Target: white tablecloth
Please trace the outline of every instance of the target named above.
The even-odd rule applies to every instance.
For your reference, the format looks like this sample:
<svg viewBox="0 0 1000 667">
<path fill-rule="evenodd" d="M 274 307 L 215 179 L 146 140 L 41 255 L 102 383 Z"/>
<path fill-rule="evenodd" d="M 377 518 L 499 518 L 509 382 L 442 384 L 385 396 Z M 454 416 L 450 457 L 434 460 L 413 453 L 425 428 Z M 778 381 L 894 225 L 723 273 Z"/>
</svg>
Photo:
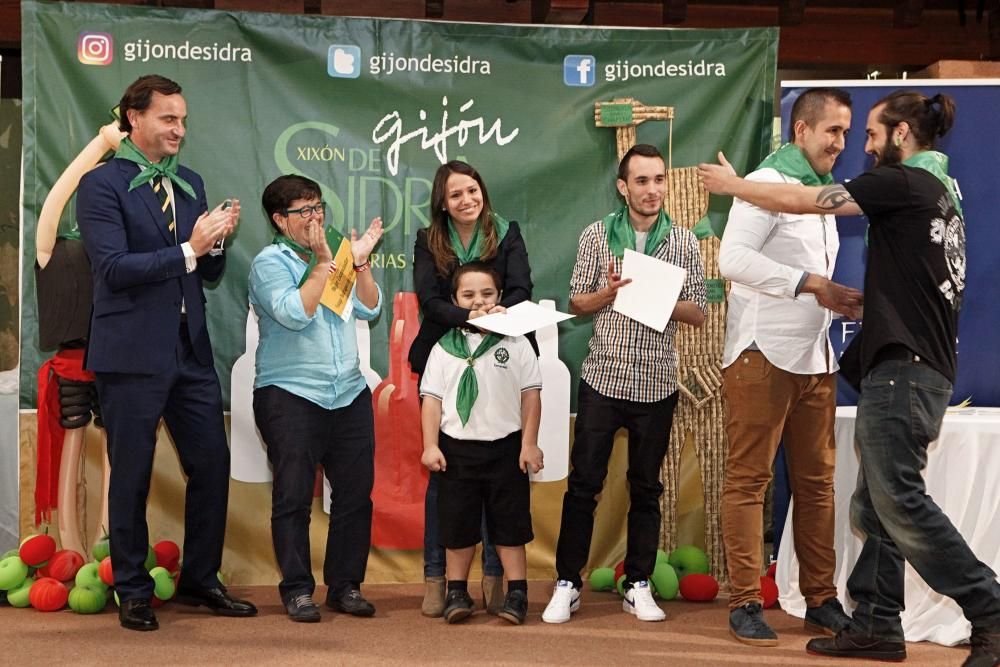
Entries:
<svg viewBox="0 0 1000 667">
<path fill-rule="evenodd" d="M 978 557 L 995 571 L 1000 571 L 1000 408 L 979 408 L 947 412 L 939 439 L 930 445 L 924 476 L 928 492 L 953 522 Z M 837 569 L 835 579 L 841 600 L 850 611 L 854 606 L 846 591 L 847 580 L 862 547 L 862 538 L 849 524 L 849 508 L 860 465 L 854 443 L 855 407 L 841 407 L 837 409 L 836 428 L 837 454 L 835 484 Z M 967 640 L 971 628 L 955 602 L 932 591 L 907 563 L 905 578 L 905 609 L 902 614 L 902 624 L 907 641 L 929 641 L 950 646 Z M 780 545 L 776 579 L 782 608 L 795 616 L 804 617 L 805 603 L 798 586 L 799 569 L 793 543 L 792 506 L 789 511 Z"/>
</svg>

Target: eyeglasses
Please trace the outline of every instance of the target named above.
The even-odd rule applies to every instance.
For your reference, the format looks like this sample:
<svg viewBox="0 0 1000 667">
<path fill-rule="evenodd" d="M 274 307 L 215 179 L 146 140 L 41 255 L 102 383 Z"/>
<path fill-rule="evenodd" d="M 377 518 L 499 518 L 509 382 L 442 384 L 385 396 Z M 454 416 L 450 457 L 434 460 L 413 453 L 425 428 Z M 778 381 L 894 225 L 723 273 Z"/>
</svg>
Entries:
<svg viewBox="0 0 1000 667">
<path fill-rule="evenodd" d="M 285 212 L 286 217 L 294 213 L 299 215 L 304 218 L 310 217 L 313 214 L 325 214 L 326 208 L 326 201 L 321 201 L 320 203 L 310 206 L 303 206 L 297 209 L 286 209 Z"/>
</svg>

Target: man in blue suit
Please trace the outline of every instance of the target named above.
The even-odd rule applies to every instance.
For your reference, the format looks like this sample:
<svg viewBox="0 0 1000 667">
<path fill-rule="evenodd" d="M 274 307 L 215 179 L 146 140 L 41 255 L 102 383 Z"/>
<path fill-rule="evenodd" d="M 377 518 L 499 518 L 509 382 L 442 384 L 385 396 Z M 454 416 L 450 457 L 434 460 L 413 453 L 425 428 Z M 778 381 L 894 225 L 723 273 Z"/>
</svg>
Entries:
<svg viewBox="0 0 1000 667">
<path fill-rule="evenodd" d="M 251 603 L 232 598 L 216 579 L 222 555 L 228 497 L 229 453 L 224 427 L 221 394 L 206 323 L 202 280 L 217 281 L 226 263 L 220 242 L 234 230 L 239 214 L 238 202 L 208 212 L 203 181 L 196 173 L 176 163 L 185 131 L 186 105 L 179 84 L 157 75 L 147 75 L 130 84 L 120 103 L 121 129 L 129 134 L 112 160 L 87 174 L 81 181 L 77 199 L 79 228 L 92 266 L 94 300 L 86 367 L 94 372 L 108 438 L 111 472 L 109 496 L 110 542 L 121 626 L 135 630 L 154 630 L 159 627 L 150 603 L 154 583 L 144 567 L 149 541 L 145 515 L 158 425 L 162 416 L 174 441 L 188 481 L 186 495 L 184 561 L 176 597 L 182 603 L 206 606 L 221 615 L 252 616 L 258 612 Z"/>
</svg>

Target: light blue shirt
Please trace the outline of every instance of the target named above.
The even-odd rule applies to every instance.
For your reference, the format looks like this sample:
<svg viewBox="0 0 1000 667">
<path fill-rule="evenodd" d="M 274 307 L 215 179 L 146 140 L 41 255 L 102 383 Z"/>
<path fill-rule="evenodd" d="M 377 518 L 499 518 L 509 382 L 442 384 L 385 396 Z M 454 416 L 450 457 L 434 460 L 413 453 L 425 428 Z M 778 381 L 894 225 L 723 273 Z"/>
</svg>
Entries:
<svg viewBox="0 0 1000 667">
<path fill-rule="evenodd" d="M 282 244 L 272 244 L 261 251 L 252 262 L 249 279 L 249 299 L 258 317 L 259 339 L 256 356 L 256 378 L 253 387 L 276 386 L 328 409 L 335 409 L 349 405 L 367 385 L 360 369 L 354 318 L 371 321 L 380 314 L 383 297 L 379 287 L 376 308 L 368 309 L 352 291 L 353 314 L 345 321 L 321 304 L 311 317 L 306 314 L 297 285 L 306 271 L 307 265 L 291 248 Z"/>
</svg>

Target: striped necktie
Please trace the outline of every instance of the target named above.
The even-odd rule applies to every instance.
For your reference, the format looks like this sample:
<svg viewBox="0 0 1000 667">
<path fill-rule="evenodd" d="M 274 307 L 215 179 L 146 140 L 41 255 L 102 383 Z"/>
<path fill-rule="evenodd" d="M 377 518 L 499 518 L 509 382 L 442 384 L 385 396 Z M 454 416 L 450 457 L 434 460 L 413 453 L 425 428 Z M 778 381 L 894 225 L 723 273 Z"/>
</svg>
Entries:
<svg viewBox="0 0 1000 667">
<path fill-rule="evenodd" d="M 152 186 L 159 202 L 169 231 L 173 232 L 176 239 L 175 223 L 173 211 L 170 195 L 167 189 L 163 184 L 162 177 L 158 175 L 152 179 Z"/>
</svg>

